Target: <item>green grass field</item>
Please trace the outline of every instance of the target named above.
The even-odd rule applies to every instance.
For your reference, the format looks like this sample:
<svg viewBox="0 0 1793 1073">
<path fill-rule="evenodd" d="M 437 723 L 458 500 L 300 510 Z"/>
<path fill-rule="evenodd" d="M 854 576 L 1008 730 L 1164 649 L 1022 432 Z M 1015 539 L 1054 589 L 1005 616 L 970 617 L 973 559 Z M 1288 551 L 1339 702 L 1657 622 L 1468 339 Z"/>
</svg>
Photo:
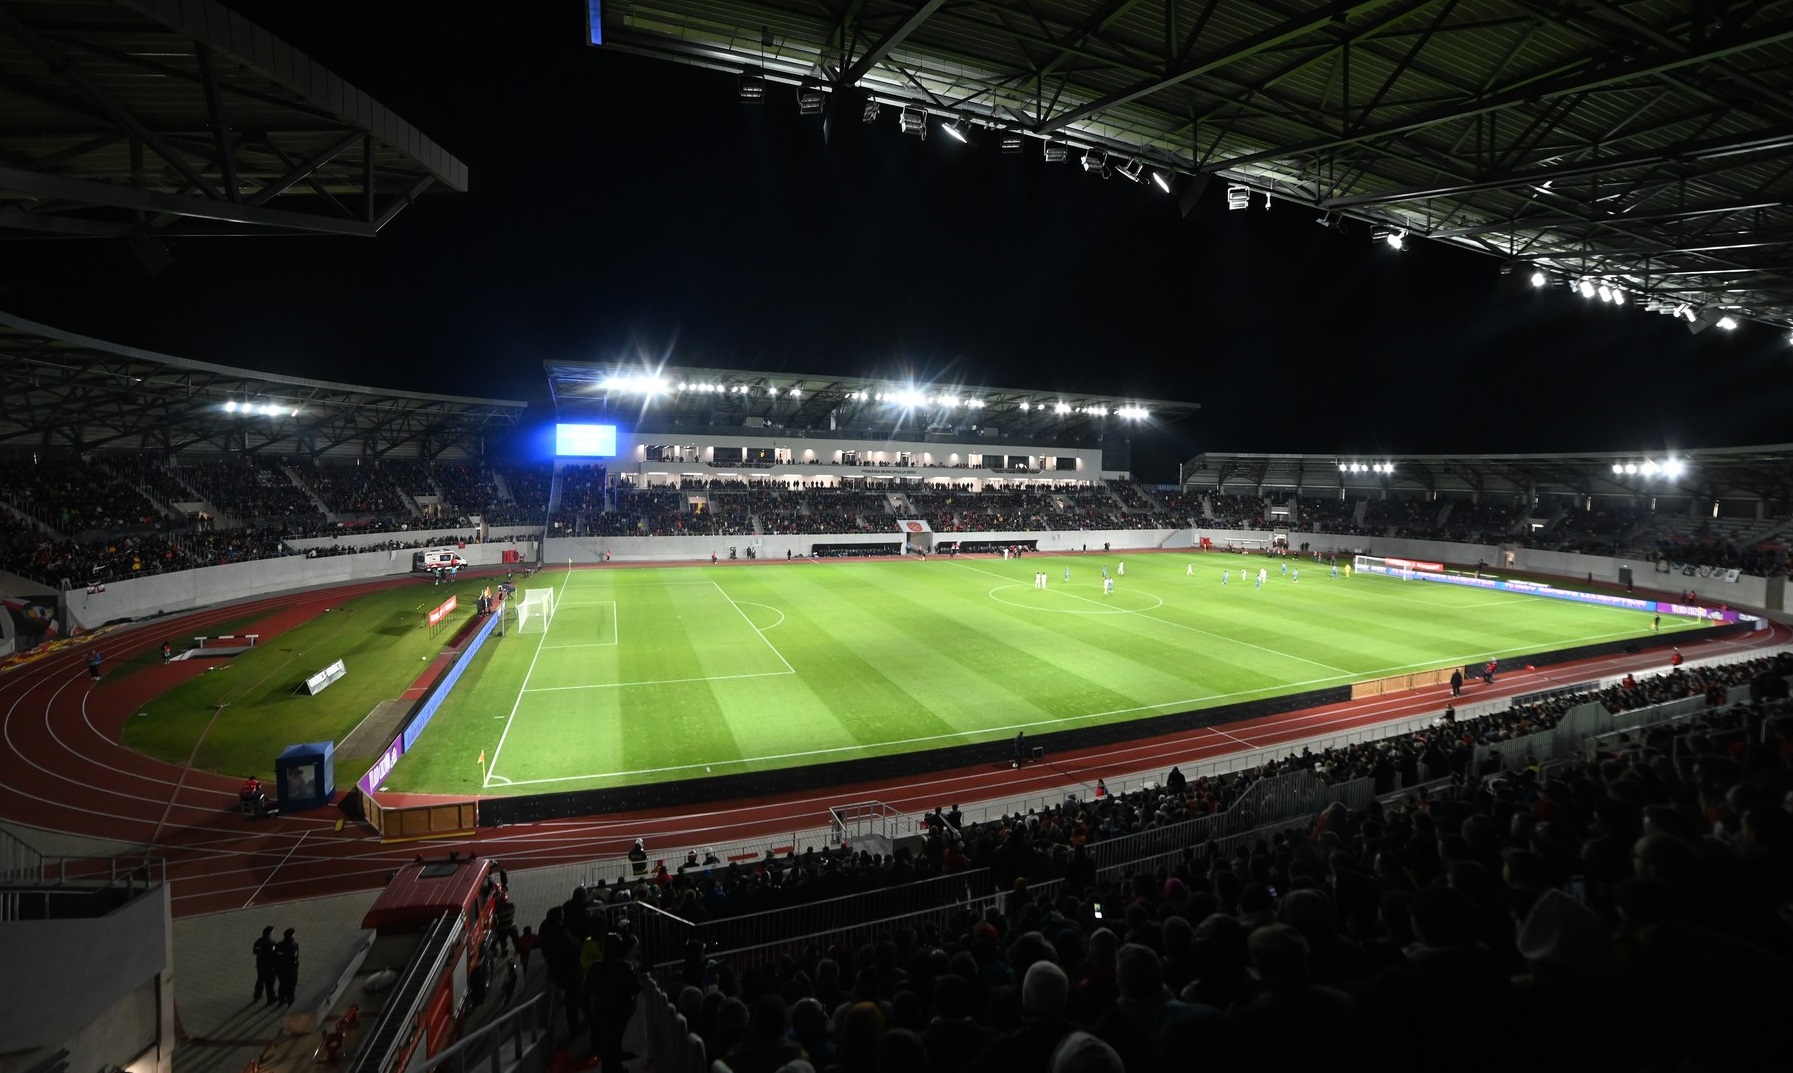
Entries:
<svg viewBox="0 0 1793 1073">
<path fill-rule="evenodd" d="M 1649 634 L 1650 616 L 1640 612 L 1363 575 L 1336 578 L 1309 562 L 1296 583 L 1275 570 L 1260 591 L 1238 573 L 1266 561 L 1223 555 L 1156 554 L 1129 559 L 1112 595 L 1103 594 L 1101 569 L 1117 572 L 1122 556 L 771 564 L 545 572 L 523 587 L 554 587 L 559 603 L 545 633 L 509 631 L 488 643 L 414 750 L 386 780 L 390 789 L 424 792 L 539 793 L 777 768 L 973 742 L 1132 719 L 1400 673 Z M 1045 591 L 1032 586 L 1036 570 L 1049 575 Z M 1694 628 L 1694 622 L 1663 622 L 1664 630 Z"/>
<path fill-rule="evenodd" d="M 204 663 L 210 670 L 156 698 L 125 722 L 121 741 L 128 747 L 170 762 L 244 777 L 252 773 L 272 781 L 275 755 L 286 745 L 327 740 L 341 742 L 380 701 L 397 698 L 445 645 L 453 628 L 469 619 L 475 596 L 490 583 L 489 579 L 464 579 L 452 587 L 423 584 L 388 589 L 361 596 L 243 654 Z M 343 659 L 349 673 L 314 698 L 295 689 L 303 680 L 338 659 Z M 351 785 L 364 772 L 384 743 L 364 757 L 337 752 L 336 771 L 339 786 Z M 435 633 L 423 627 L 425 612 L 453 592 L 462 607 L 450 625 Z M 233 634 L 257 621 L 250 618 L 215 625 L 208 633 Z M 149 651 L 114 671 L 160 663 L 159 655 Z M 175 635 L 176 648 L 186 648 L 187 637 Z"/>
</svg>

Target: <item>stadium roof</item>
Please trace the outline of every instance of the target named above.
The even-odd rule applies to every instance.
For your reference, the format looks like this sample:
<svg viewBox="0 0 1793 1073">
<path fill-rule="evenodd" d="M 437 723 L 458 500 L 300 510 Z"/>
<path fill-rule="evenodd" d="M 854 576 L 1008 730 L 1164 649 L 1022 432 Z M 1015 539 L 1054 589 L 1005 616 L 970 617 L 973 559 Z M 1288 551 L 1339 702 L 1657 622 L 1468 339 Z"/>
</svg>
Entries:
<svg viewBox="0 0 1793 1073">
<path fill-rule="evenodd" d="M 1340 488 L 1358 494 L 1390 491 L 1507 494 L 1549 493 L 1604 497 L 1623 496 L 1695 497 L 1704 500 L 1741 496 L 1776 503 L 1782 511 L 1793 505 L 1793 443 L 1758 447 L 1698 449 L 1669 455 L 1644 452 L 1395 456 L 1204 453 L 1184 464 L 1184 481 L 1199 487 L 1242 483 L 1266 490 Z M 1377 471 L 1378 465 L 1393 465 L 1387 473 Z"/>
<path fill-rule="evenodd" d="M 638 364 L 550 362 L 544 363 L 555 408 L 564 418 L 611 418 L 643 433 L 702 428 L 854 435 L 872 433 L 919 439 L 929 432 L 956 438 L 978 435 L 1067 442 L 1087 442 L 1140 419 L 1171 423 L 1193 414 L 1198 404 L 1165 400 L 965 385 L 926 384 L 813 374 L 774 374 L 706 368 L 666 367 L 647 375 Z"/>
<path fill-rule="evenodd" d="M 467 167 L 384 107 L 301 53 L 213 0 L 9 0 L 0 6 L 0 237 L 160 237 L 286 233 L 372 235 L 426 189 L 466 190 Z"/>
<path fill-rule="evenodd" d="M 426 458 L 478 456 L 488 435 L 508 435 L 518 423 L 526 403 L 385 390 L 255 372 L 158 354 L 69 333 L 0 312 L 0 430 L 0 446 L 177 451 L 412 457 Z"/>
<path fill-rule="evenodd" d="M 794 84 L 827 94 L 824 124 L 874 121 L 867 99 L 928 128 L 955 117 L 971 140 L 992 147 L 1008 132 L 1034 153 L 1046 139 L 1110 154 L 1096 169 L 1150 183 L 1155 171 L 1180 188 L 1186 213 L 1210 177 L 1239 185 L 1253 212 L 1277 200 L 1311 207 L 1323 223 L 1373 235 L 1378 227 L 1498 256 L 1530 277 L 1536 265 L 1563 283 L 1605 283 L 1703 330 L 1726 313 L 1788 327 L 1793 317 L 1793 18 L 1778 4 L 1514 0 L 1376 0 L 1282 3 L 1265 0 L 987 0 L 976 5 L 904 0 L 636 0 L 604 7 L 605 46 L 748 75 L 750 85 Z M 765 97 L 768 107 L 797 106 L 783 90 Z"/>
</svg>

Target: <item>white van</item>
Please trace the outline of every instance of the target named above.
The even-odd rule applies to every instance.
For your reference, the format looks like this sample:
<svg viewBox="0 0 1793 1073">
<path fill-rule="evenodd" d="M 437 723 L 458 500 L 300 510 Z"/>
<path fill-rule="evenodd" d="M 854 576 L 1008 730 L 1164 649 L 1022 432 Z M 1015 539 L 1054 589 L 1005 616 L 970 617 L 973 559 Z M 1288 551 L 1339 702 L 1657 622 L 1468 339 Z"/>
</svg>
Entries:
<svg viewBox="0 0 1793 1073">
<path fill-rule="evenodd" d="M 448 550 L 431 550 L 414 552 L 413 569 L 418 572 L 431 572 L 447 570 L 457 570 L 467 565 L 467 561 L 456 552 Z"/>
</svg>

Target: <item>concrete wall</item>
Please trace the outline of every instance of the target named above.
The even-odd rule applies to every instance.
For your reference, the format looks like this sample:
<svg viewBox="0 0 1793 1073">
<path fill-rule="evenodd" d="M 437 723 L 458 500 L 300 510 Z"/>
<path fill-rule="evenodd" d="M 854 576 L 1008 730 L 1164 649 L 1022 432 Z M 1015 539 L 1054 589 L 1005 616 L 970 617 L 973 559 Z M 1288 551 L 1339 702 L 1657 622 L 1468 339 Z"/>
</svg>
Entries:
<svg viewBox="0 0 1793 1073">
<path fill-rule="evenodd" d="M 170 1070 L 173 1040 L 172 927 L 168 885 L 163 884 L 104 917 L 0 923 L 0 943 L 8 953 L 0 962 L 0 993 L 9 996 L 0 1009 L 0 1052 L 70 1049 L 69 1069 L 82 1071 L 129 1065 L 136 1069 Z"/>
<path fill-rule="evenodd" d="M 903 537 L 894 530 L 888 533 L 823 535 L 547 538 L 543 558 L 547 565 L 601 562 L 607 549 L 614 561 L 663 562 L 707 560 L 712 552 L 725 559 L 731 546 L 737 549 L 737 556 L 744 559 L 751 544 L 760 559 L 784 559 L 788 553 L 807 558 L 813 545 L 897 544 Z M 933 542 L 937 546 L 958 541 L 1036 541 L 1040 550 L 1054 552 L 1099 550 L 1106 541 L 1116 550 L 1160 547 L 1180 533 L 1187 548 L 1189 530 L 1148 529 L 1108 531 L 933 533 Z"/>
<path fill-rule="evenodd" d="M 288 539 L 287 545 L 296 549 L 327 548 L 332 546 L 361 547 L 376 545 L 395 539 L 407 542 L 417 541 L 427 543 L 432 540 L 468 536 L 473 532 L 471 527 L 441 529 L 418 529 L 396 532 L 342 534 L 334 536 Z M 542 525 L 492 526 L 486 542 L 534 540 L 542 533 Z"/>
<path fill-rule="evenodd" d="M 295 555 L 171 573 L 110 583 L 99 594 L 76 588 L 65 594 L 65 618 L 76 626 L 91 629 L 114 620 L 143 618 L 280 592 L 306 589 L 405 574 L 411 571 L 413 548 L 311 558 Z M 520 549 L 525 562 L 533 561 L 537 549 L 532 541 L 470 544 L 458 551 L 474 566 L 499 565 L 505 550 Z"/>
<path fill-rule="evenodd" d="M 90 629 L 114 620 L 140 618 L 270 594 L 409 573 L 412 549 L 309 558 L 297 555 L 115 582 L 94 595 L 77 588 L 65 594 L 65 622 Z M 1740 608 L 1779 610 L 1785 586 L 1745 575 L 1736 582 L 1656 572 L 1654 564 L 1639 560 L 1514 547 L 1510 566 L 1503 547 L 1369 536 L 1296 532 L 1290 539 L 1315 551 L 1399 556 L 1461 564 L 1485 561 L 1495 568 L 1618 583 L 1620 566 L 1631 566 L 1637 586 L 1675 592 L 1690 589 L 1700 597 Z M 674 562 L 707 560 L 712 552 L 725 559 L 731 546 L 743 560 L 752 545 L 761 560 L 808 556 L 814 544 L 894 544 L 902 538 L 894 531 L 887 534 L 548 538 L 542 553 L 546 564 L 598 563 L 607 549 L 616 562 Z M 1218 546 L 1241 539 L 1269 541 L 1271 530 L 1180 529 L 957 533 L 934 533 L 936 545 L 955 541 L 1035 541 L 1043 552 L 1099 550 L 1106 541 L 1116 551 L 1135 549 L 1187 549 L 1206 536 Z M 474 566 L 499 565 L 505 549 L 520 549 L 525 563 L 536 561 L 536 546 L 530 539 L 469 545 L 458 550 Z M 368 534 L 358 537 L 318 538 L 304 543 L 326 546 L 336 543 L 378 544 L 393 534 Z M 429 539 L 433 534 L 454 535 L 452 529 L 402 534 L 408 539 Z M 497 532 L 534 535 L 535 527 L 507 527 Z"/>
</svg>

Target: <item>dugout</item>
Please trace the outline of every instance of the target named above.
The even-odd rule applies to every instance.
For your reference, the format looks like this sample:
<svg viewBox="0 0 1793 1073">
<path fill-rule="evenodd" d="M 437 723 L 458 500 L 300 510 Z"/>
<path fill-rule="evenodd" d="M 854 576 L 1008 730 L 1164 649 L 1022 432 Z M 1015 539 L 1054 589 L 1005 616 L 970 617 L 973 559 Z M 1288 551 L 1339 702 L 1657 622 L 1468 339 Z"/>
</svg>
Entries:
<svg viewBox="0 0 1793 1073">
<path fill-rule="evenodd" d="M 334 794 L 334 742 L 325 742 L 290 745 L 277 756 L 275 768 L 278 801 L 282 813 L 317 808 L 329 804 Z"/>
</svg>

